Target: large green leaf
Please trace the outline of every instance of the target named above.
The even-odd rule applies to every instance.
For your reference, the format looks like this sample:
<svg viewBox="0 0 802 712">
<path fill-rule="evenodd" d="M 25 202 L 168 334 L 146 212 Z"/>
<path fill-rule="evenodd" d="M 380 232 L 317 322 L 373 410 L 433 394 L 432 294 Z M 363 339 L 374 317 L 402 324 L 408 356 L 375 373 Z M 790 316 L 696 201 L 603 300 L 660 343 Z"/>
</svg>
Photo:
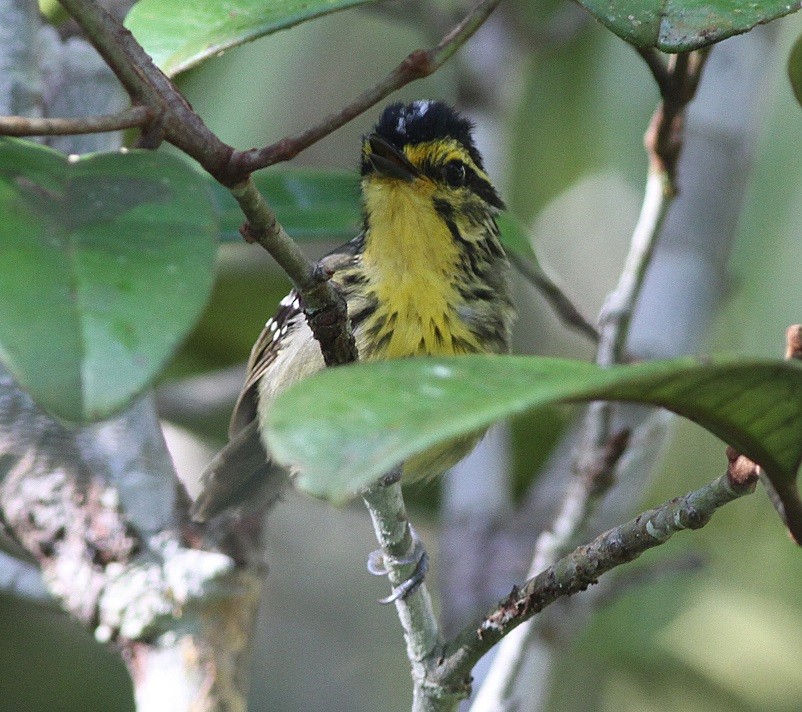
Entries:
<svg viewBox="0 0 802 712">
<path fill-rule="evenodd" d="M 202 177 L 180 159 L 159 153 L 142 151 L 101 154 L 70 158 L 32 143 L 0 138 L 0 359 L 40 404 L 63 420 L 82 421 L 103 417 L 121 407 L 153 380 L 200 314 L 212 285 L 217 227 L 210 194 Z"/>
<path fill-rule="evenodd" d="M 256 185 L 276 214 L 279 221 L 291 236 L 298 240 L 347 240 L 355 236 L 360 229 L 361 215 L 359 196 L 359 177 L 354 172 L 283 167 L 258 172 L 252 176 Z M 221 239 L 225 241 L 242 241 L 239 229 L 244 219 L 243 213 L 230 191 L 209 177 L 220 219 Z"/>
<path fill-rule="evenodd" d="M 167 76 L 173 76 L 227 49 L 320 16 L 374 0 L 224 0 L 139 0 L 129 13 L 124 23 Z"/>
<path fill-rule="evenodd" d="M 741 0 L 579 0 L 598 20 L 623 39 L 638 47 L 656 47 L 662 51 L 674 53 L 688 51 L 706 46 L 796 11 L 800 8 L 800 2 L 786 2 L 782 0 L 755 0 L 748 2 Z"/>
<path fill-rule="evenodd" d="M 488 426 L 496 420 L 530 409 L 559 402 L 602 399 L 632 401 L 663 406 L 698 423 L 762 465 L 785 502 L 790 525 L 802 543 L 802 510 L 795 482 L 802 455 L 802 363 L 778 361 L 724 361 L 702 362 L 689 358 L 604 369 L 588 363 L 551 358 L 496 356 L 468 356 L 445 359 L 412 359 L 358 365 L 327 370 L 294 386 L 279 397 L 269 416 L 267 436 L 274 457 L 299 471 L 299 485 L 317 495 L 340 501 L 371 482 L 403 460 L 434 445 Z"/>
</svg>

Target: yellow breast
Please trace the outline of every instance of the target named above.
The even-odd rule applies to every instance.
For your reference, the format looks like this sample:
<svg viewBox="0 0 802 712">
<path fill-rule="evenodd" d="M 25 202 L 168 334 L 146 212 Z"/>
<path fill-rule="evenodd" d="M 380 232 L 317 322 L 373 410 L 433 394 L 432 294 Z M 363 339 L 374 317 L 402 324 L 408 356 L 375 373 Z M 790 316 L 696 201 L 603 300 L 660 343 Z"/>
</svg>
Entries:
<svg viewBox="0 0 802 712">
<path fill-rule="evenodd" d="M 409 184 L 374 179 L 363 187 L 370 227 L 362 260 L 368 284 L 369 298 L 377 300 L 377 309 L 358 334 L 360 354 L 367 360 L 387 359 L 421 355 L 451 355 L 481 350 L 477 338 L 457 316 L 461 298 L 456 286 L 460 261 L 459 248 L 444 221 L 432 207 L 431 184 L 424 180 Z"/>
</svg>

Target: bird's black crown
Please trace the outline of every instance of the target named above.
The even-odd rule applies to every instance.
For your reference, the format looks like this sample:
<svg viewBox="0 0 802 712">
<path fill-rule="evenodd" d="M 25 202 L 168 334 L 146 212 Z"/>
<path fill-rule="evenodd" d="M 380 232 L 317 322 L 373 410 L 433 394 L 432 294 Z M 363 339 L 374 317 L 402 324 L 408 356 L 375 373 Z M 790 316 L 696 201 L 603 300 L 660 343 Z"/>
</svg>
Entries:
<svg viewBox="0 0 802 712">
<path fill-rule="evenodd" d="M 407 104 L 395 103 L 386 107 L 373 131 L 399 149 L 410 144 L 416 144 L 446 138 L 454 139 L 464 146 L 473 161 L 479 168 L 483 169 L 481 157 L 474 143 L 472 133 L 473 123 L 448 105 L 442 102 L 427 100 L 418 100 Z"/>
</svg>

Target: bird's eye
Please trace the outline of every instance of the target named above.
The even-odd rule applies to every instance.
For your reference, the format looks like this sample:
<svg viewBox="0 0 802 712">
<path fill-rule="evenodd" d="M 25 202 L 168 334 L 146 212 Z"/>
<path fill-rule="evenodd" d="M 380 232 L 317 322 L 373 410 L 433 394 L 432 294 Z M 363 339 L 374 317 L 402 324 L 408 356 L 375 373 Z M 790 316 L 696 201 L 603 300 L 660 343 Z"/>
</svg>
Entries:
<svg viewBox="0 0 802 712">
<path fill-rule="evenodd" d="M 454 188 L 463 187 L 466 181 L 466 169 L 465 164 L 458 160 L 454 160 L 447 163 L 444 168 L 443 171 L 444 178 L 448 185 Z"/>
</svg>

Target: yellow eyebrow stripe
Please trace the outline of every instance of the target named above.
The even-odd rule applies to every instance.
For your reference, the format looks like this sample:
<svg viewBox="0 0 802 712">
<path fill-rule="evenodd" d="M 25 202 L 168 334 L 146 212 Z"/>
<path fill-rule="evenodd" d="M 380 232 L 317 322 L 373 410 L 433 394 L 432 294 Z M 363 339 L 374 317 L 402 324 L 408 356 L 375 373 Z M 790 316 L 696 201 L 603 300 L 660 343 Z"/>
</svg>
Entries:
<svg viewBox="0 0 802 712">
<path fill-rule="evenodd" d="M 458 141 L 451 139 L 439 139 L 439 140 L 404 146 L 403 150 L 409 160 L 415 165 L 420 167 L 426 162 L 436 165 L 443 165 L 452 160 L 458 160 L 463 162 L 477 175 L 484 180 L 490 182 L 486 173 L 475 164 L 470 155 Z"/>
</svg>

